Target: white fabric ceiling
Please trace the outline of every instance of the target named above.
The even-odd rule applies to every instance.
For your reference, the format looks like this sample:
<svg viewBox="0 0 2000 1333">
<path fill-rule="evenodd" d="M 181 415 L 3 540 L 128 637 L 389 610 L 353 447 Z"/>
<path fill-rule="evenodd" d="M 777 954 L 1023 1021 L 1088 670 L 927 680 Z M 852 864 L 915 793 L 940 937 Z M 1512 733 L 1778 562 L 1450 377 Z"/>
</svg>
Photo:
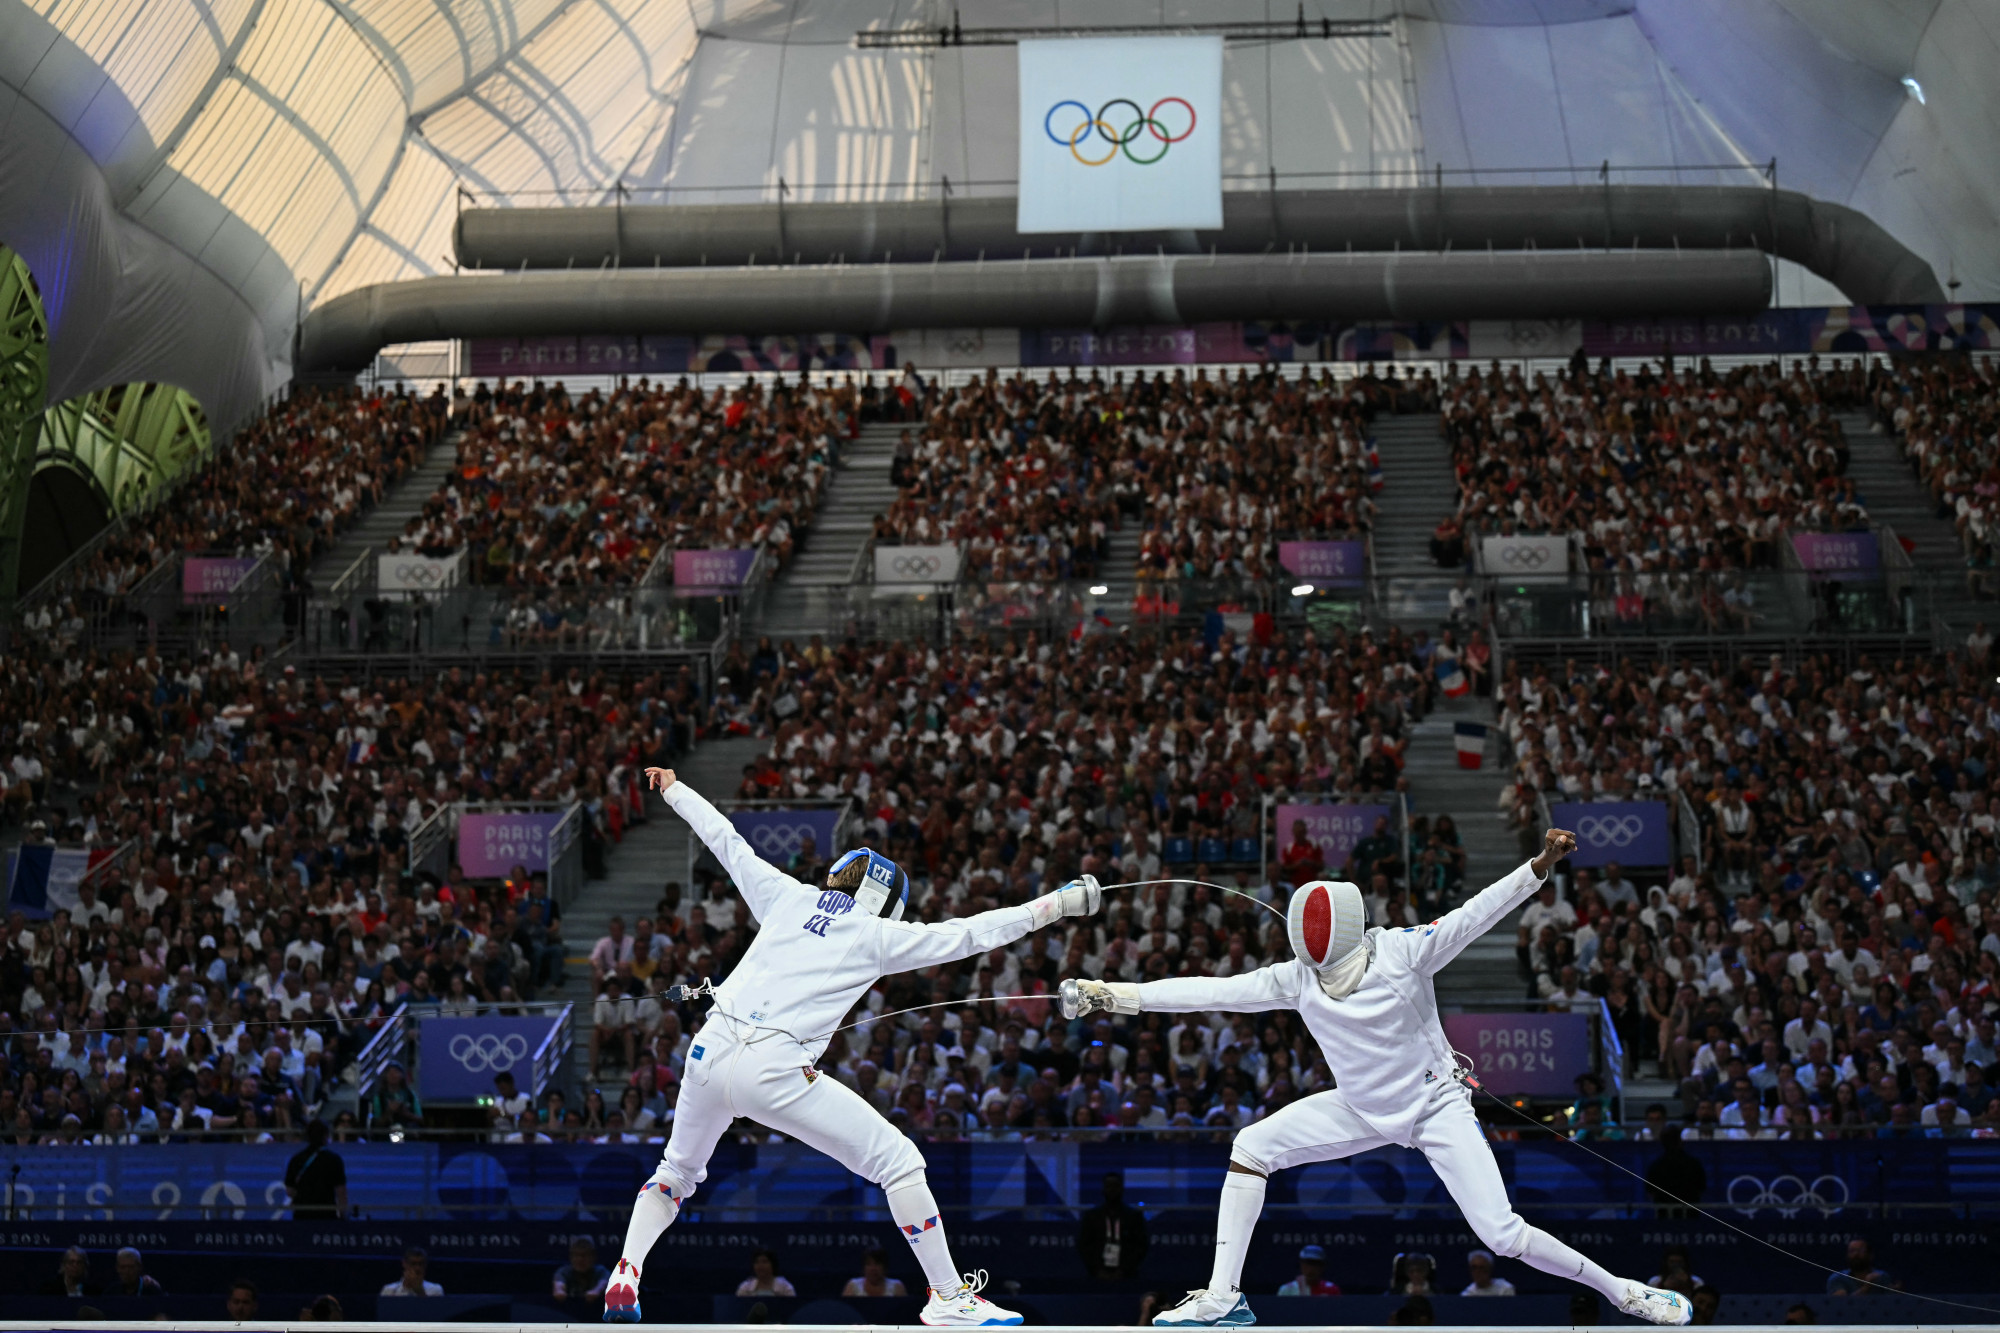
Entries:
<svg viewBox="0 0 2000 1333">
<path fill-rule="evenodd" d="M 102 173 L 100 231 L 121 265 L 172 251 L 211 319 L 252 317 L 265 388 L 283 375 L 298 311 L 358 286 L 450 270 L 451 225 L 462 189 L 489 200 L 599 202 L 622 183 L 640 200 L 756 200 L 784 185 L 791 199 L 905 197 L 938 189 L 1010 194 L 1014 172 L 1012 47 L 862 53 L 851 42 L 860 28 L 948 22 L 953 5 L 872 0 L 0 0 L 0 136 L 58 131 Z M 1522 168 L 1738 167 L 1624 179 L 1751 180 L 1775 157 L 1780 184 L 1867 211 L 1973 299 L 1999 299 L 2000 79 L 2000 9 L 1989 0 L 1310 0 L 1308 17 L 1394 18 L 1392 38 L 1232 43 L 1225 68 L 1225 171 L 1230 189 L 1307 185 L 1390 183 L 1442 166 L 1462 180 L 1572 179 Z M 1251 6 L 1223 0 L 962 0 L 963 25 L 1154 24 L 1245 17 Z M 13 198 L 37 182 L 0 173 L 0 235 L 47 266 L 68 251 L 36 233 L 76 225 L 74 201 Z M 73 357 L 60 375 L 66 387 L 130 365 Z M 1905 93 L 1905 74 L 1922 82 L 1925 105 Z M 1285 0 L 1264 7 L 1278 21 L 1297 11 Z"/>
</svg>

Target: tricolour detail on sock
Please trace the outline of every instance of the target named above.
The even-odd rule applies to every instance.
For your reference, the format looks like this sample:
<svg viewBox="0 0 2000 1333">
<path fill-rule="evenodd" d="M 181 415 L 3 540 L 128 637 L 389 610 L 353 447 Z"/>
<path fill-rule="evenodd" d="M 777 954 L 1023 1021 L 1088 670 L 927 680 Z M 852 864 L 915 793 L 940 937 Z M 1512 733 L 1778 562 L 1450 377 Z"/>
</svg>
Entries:
<svg viewBox="0 0 2000 1333">
<path fill-rule="evenodd" d="M 669 1191 L 665 1185 L 655 1181 L 649 1180 L 642 1185 L 639 1192 L 642 1196 L 647 1190 L 657 1189 L 673 1204 L 677 1207 L 682 1203 L 685 1195 L 676 1195 Z"/>
<path fill-rule="evenodd" d="M 924 1233 L 937 1228 L 940 1219 L 935 1214 L 921 1224 L 905 1224 L 900 1227 L 912 1245 L 918 1244 Z"/>
</svg>

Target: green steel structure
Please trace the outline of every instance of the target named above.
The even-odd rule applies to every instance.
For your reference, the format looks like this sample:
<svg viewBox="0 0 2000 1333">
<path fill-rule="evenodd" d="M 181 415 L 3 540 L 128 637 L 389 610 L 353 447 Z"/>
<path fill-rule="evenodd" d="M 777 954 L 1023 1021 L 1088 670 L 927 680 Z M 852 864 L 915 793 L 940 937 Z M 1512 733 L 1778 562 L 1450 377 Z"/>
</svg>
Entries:
<svg viewBox="0 0 2000 1333">
<path fill-rule="evenodd" d="M 108 523 L 142 509 L 197 465 L 213 442 L 204 411 L 190 393 L 166 384 L 132 383 L 95 391 L 48 407 L 48 342 L 46 318 L 31 273 L 17 254 L 0 246 L 0 450 L 0 612 L 33 583 Z"/>
<path fill-rule="evenodd" d="M 48 330 L 42 303 L 26 264 L 11 250 L 0 246 L 0 610 L 11 607 L 19 571 L 32 476 L 36 463 L 48 376 Z"/>
</svg>

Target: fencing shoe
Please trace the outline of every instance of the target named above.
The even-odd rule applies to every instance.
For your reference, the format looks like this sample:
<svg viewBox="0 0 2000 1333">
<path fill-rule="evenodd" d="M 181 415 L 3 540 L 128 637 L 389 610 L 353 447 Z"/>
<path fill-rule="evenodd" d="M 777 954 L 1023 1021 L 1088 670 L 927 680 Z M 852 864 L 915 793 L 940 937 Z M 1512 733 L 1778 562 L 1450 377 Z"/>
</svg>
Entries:
<svg viewBox="0 0 2000 1333">
<path fill-rule="evenodd" d="M 641 1273 L 622 1257 L 605 1288 L 603 1314 L 604 1322 L 638 1323 L 640 1319 L 639 1285 Z"/>
<path fill-rule="evenodd" d="M 1688 1325 L 1693 1313 L 1691 1302 L 1676 1292 L 1648 1286 L 1634 1281 L 1629 1284 L 1627 1296 L 1619 1302 L 1619 1310 L 1624 1314 L 1660 1325 Z"/>
<path fill-rule="evenodd" d="M 1216 1292 L 1204 1289 L 1190 1291 L 1182 1302 L 1156 1315 L 1152 1322 L 1158 1327 L 1243 1327 L 1255 1324 L 1256 1320 L 1242 1293 L 1235 1290 Z"/>
<path fill-rule="evenodd" d="M 996 1306 L 979 1295 L 988 1280 L 984 1269 L 966 1275 L 963 1285 L 955 1292 L 942 1293 L 932 1288 L 920 1313 L 921 1324 L 933 1327 L 971 1327 L 1021 1325 L 1024 1321 L 1020 1314 Z"/>
</svg>

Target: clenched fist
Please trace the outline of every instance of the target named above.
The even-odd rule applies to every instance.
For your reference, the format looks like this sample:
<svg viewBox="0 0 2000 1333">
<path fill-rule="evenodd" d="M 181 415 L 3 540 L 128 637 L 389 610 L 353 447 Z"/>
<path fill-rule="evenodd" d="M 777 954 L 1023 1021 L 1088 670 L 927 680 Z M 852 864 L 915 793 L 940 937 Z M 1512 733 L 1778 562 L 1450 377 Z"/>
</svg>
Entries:
<svg viewBox="0 0 2000 1333">
<path fill-rule="evenodd" d="M 1545 832 L 1543 851 L 1531 863 L 1531 868 L 1538 877 L 1546 878 L 1557 864 L 1577 848 L 1576 836 L 1570 831 L 1551 828 Z"/>
</svg>

